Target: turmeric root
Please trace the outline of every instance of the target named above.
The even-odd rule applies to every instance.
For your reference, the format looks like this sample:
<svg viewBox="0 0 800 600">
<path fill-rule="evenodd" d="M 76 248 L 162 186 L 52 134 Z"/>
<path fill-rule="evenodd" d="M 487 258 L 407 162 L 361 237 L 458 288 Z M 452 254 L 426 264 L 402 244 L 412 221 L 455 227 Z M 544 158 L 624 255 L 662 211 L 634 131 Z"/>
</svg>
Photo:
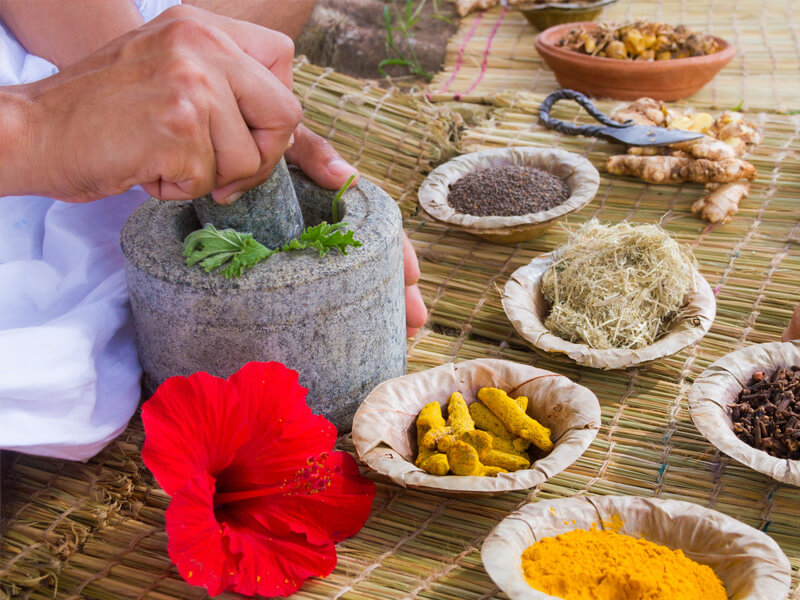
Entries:
<svg viewBox="0 0 800 600">
<path fill-rule="evenodd" d="M 448 450 L 447 457 L 450 467 L 454 474 L 465 476 L 495 476 L 499 473 L 508 472 L 504 469 L 499 467 L 486 466 L 481 463 L 477 450 L 465 442 L 461 441 L 455 441 Z"/>
<path fill-rule="evenodd" d="M 740 159 L 732 158 L 716 161 L 668 156 L 649 156 L 620 155 L 609 157 L 606 164 L 607 171 L 613 174 L 635 176 L 651 183 L 662 184 L 689 181 L 700 183 L 726 183 L 746 179 L 752 179 L 755 175 L 755 169 L 753 165 Z"/>
<path fill-rule="evenodd" d="M 446 475 L 450 468 L 448 463 L 447 456 L 436 451 L 435 447 L 431 448 L 424 447 L 422 442 L 426 435 L 433 429 L 439 429 L 446 428 L 446 424 L 442 415 L 440 405 L 436 402 L 432 402 L 425 405 L 419 414 L 416 422 L 417 430 L 418 455 L 414 464 L 429 473 L 436 475 Z"/>
<path fill-rule="evenodd" d="M 455 440 L 464 432 L 471 431 L 475 429 L 474 423 L 466 403 L 462 395 L 458 392 L 454 392 L 450 397 L 448 401 L 448 408 L 447 431 L 442 436 L 437 431 L 435 443 L 439 451 L 446 452 Z M 426 438 L 426 442 L 430 441 Z"/>
<path fill-rule="evenodd" d="M 442 440 L 446 438 L 452 437 L 452 431 L 450 427 L 444 426 L 446 427 L 439 427 L 430 429 L 424 436 L 419 444 L 422 447 L 430 449 L 436 449 L 441 444 L 443 444 Z M 446 452 L 446 447 L 439 449 Z"/>
<path fill-rule="evenodd" d="M 738 211 L 739 202 L 749 194 L 749 181 L 718 184 L 713 184 L 709 187 L 710 193 L 694 202 L 691 208 L 692 212 L 699 215 L 703 219 L 712 223 L 727 223 Z"/>
<path fill-rule="evenodd" d="M 450 467 L 447 455 L 441 453 L 424 450 L 420 452 L 415 464 L 420 468 L 432 475 L 444 476 L 449 472 Z"/>
<path fill-rule="evenodd" d="M 458 392 L 454 392 L 450 397 L 448 401 L 448 415 L 447 424 L 450 428 L 454 436 L 458 436 L 467 431 L 471 431 L 475 429 L 475 424 L 472 418 L 468 407 L 462 395 Z"/>
<path fill-rule="evenodd" d="M 487 466 L 492 466 L 499 467 L 511 472 L 530 467 L 530 461 L 527 459 L 514 454 L 505 453 L 493 448 L 493 440 L 489 433 L 482 431 L 473 430 L 465 433 L 460 436 L 459 441 L 465 442 L 475 448 L 482 463 Z"/>
<path fill-rule="evenodd" d="M 550 437 L 551 433 L 549 429 L 545 427 L 522 411 L 517 403 L 502 390 L 495 388 L 481 388 L 478 393 L 478 397 L 489 410 L 504 423 L 507 429 L 516 435 L 530 441 L 540 449 L 547 451 L 552 449 L 553 443 Z"/>
<path fill-rule="evenodd" d="M 487 408 L 482 404 L 477 402 L 470 405 L 469 410 L 472 417 L 477 428 L 488 432 L 495 438 L 494 447 L 499 449 L 502 444 L 502 451 L 517 454 L 522 454 L 527 449 L 530 442 L 516 436 L 508 430 L 504 424 Z M 522 410 L 526 410 L 528 398 L 524 397 L 520 397 L 515 400 Z M 524 399 L 524 409 L 522 405 L 521 399 Z"/>
</svg>

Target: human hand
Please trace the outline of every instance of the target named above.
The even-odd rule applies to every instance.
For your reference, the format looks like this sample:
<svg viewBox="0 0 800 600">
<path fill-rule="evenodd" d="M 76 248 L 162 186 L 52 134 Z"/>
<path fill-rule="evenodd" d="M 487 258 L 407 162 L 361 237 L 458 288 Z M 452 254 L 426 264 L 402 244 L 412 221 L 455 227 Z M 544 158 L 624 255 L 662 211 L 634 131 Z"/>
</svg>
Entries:
<svg viewBox="0 0 800 600">
<path fill-rule="evenodd" d="M 286 153 L 287 161 L 298 166 L 313 180 L 319 185 L 328 189 L 339 189 L 347 180 L 351 174 L 356 173 L 356 178 L 352 185 L 356 184 L 358 176 L 355 168 L 347 163 L 325 139 L 301 125 L 295 130 L 295 142 Z M 414 336 L 427 319 L 427 311 L 417 283 L 420 276 L 419 264 L 414 249 L 405 233 L 403 233 L 403 244 L 407 337 Z"/>
<path fill-rule="evenodd" d="M 164 200 L 186 200 L 212 192 L 216 201 L 231 202 L 242 192 L 264 181 L 284 152 L 303 112 L 291 92 L 293 44 L 284 34 L 184 5 L 167 10 L 154 20 L 113 41 L 85 59 L 42 81 L 14 88 L 11 92 L 21 96 L 23 126 L 13 164 L 5 163 L 2 194 L 41 194 L 79 203 L 120 193 L 139 183 L 149 194 Z"/>
<path fill-rule="evenodd" d="M 788 326 L 784 331 L 782 335 L 782 341 L 786 342 L 792 340 L 800 339 L 800 303 L 795 308 L 790 322 Z"/>
</svg>

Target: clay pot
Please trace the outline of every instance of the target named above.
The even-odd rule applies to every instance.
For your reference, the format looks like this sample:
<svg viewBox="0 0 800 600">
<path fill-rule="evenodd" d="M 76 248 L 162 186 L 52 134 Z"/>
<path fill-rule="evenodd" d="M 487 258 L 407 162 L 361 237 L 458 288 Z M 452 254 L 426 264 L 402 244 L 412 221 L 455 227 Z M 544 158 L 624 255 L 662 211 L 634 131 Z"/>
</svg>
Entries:
<svg viewBox="0 0 800 600">
<path fill-rule="evenodd" d="M 658 61 L 640 61 L 613 59 L 586 55 L 557 47 L 556 43 L 571 29 L 580 26 L 587 30 L 594 30 L 598 24 L 591 22 L 581 22 L 561 25 L 549 28 L 536 37 L 535 48 L 549 67 L 553 70 L 560 85 L 595 97 L 607 97 L 622 100 L 633 100 L 643 97 L 649 97 L 658 100 L 671 101 L 685 98 L 697 92 L 715 77 L 718 72 L 730 62 L 736 52 L 735 48 L 725 40 L 716 37 L 722 49 L 713 55 Z"/>
<path fill-rule="evenodd" d="M 589 3 L 581 3 L 577 2 L 560 4 L 526 4 L 515 6 L 525 17 L 534 28 L 541 31 L 556 25 L 584 21 L 592 21 L 598 18 L 604 7 L 617 2 L 619 0 L 599 0 Z"/>
<path fill-rule="evenodd" d="M 146 393 L 150 393 L 168 377 L 203 371 L 225 378 L 250 361 L 278 361 L 299 373 L 299 383 L 309 389 L 308 402 L 314 413 L 322 414 L 334 423 L 341 434 L 350 430 L 355 409 L 378 383 L 405 373 L 406 350 L 401 215 L 394 201 L 378 187 L 362 178 L 356 187 L 344 192 L 339 205 L 340 215 L 364 246 L 349 249 L 346 256 L 334 251 L 323 258 L 313 251 L 279 253 L 243 273 L 239 278 L 227 279 L 217 272 L 208 273 L 197 266 L 187 268 L 182 255 L 182 240 L 200 225 L 191 202 L 162 202 L 151 198 L 133 213 L 122 230 L 121 243 Z M 325 220 L 332 223 L 332 191 L 320 189 L 299 171 L 291 169 L 291 178 L 306 226 Z"/>
</svg>

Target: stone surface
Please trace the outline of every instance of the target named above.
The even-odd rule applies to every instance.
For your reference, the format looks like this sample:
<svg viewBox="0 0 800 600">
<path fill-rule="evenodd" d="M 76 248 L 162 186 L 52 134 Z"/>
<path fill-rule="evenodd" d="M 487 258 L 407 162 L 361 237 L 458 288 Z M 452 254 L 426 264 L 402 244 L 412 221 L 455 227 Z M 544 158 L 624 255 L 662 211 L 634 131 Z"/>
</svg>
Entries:
<svg viewBox="0 0 800 600">
<path fill-rule="evenodd" d="M 249 361 L 279 361 L 300 373 L 300 383 L 309 389 L 308 401 L 312 409 L 332 420 L 341 433 L 351 430 L 353 413 L 372 388 L 380 382 L 404 373 L 406 354 L 401 215 L 391 197 L 363 178 L 356 188 L 347 191 L 340 202 L 340 213 L 364 245 L 343 256 L 334 251 L 322 259 L 313 251 L 279 253 L 235 279 L 185 266 L 181 251 L 183 237 L 200 225 L 190 202 L 161 202 L 151 199 L 133 213 L 122 232 L 122 246 L 146 389 L 149 393 L 168 376 L 204 371 L 226 377 Z M 308 226 L 331 218 L 331 202 L 335 192 L 320 189 L 299 172 L 291 170 L 297 195 Z"/>
<path fill-rule="evenodd" d="M 278 248 L 299 235 L 304 228 L 303 216 L 285 160 L 281 158 L 268 179 L 262 184 L 248 191 L 232 205 L 220 205 L 209 195 L 193 200 L 192 203 L 201 224 L 211 223 L 219 229 L 231 228 L 241 232 L 250 232 L 256 240 L 270 248 Z"/>
</svg>

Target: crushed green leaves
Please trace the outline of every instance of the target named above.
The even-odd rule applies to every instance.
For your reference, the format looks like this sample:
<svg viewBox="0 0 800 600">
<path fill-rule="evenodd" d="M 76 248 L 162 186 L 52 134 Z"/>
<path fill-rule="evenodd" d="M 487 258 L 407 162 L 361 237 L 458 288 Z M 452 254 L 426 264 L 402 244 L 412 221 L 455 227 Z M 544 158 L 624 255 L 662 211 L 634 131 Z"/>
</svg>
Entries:
<svg viewBox="0 0 800 600">
<path fill-rule="evenodd" d="M 184 239 L 183 252 L 188 267 L 198 264 L 208 272 L 222 269 L 222 274 L 227 278 L 239 278 L 244 270 L 248 269 L 267 259 L 278 252 L 300 251 L 310 249 L 317 250 L 320 257 L 325 257 L 333 248 L 346 255 L 348 247 L 361 247 L 362 243 L 354 238 L 354 232 L 346 229 L 347 223 L 338 222 L 338 202 L 345 190 L 349 188 L 355 176 L 353 173 L 334 197 L 332 208 L 335 223 L 329 224 L 324 221 L 317 225 L 308 227 L 297 237 L 278 249 L 271 250 L 253 238 L 252 234 L 238 232 L 232 229 L 219 230 L 209 223 L 202 228 L 191 233 Z"/>
</svg>

